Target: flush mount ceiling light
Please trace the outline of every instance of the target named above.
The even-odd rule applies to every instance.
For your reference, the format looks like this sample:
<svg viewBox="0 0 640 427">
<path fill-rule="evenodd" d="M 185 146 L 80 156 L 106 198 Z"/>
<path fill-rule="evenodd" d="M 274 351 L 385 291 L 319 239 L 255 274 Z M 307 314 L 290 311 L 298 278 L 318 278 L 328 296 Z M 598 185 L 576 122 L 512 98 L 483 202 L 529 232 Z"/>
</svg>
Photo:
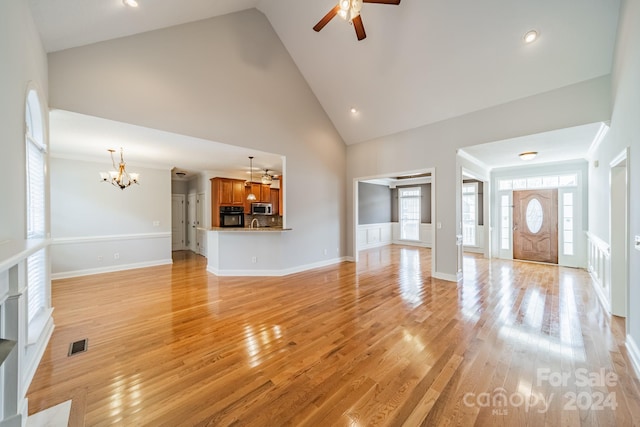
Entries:
<svg viewBox="0 0 640 427">
<path fill-rule="evenodd" d="M 138 2 L 135 0 L 124 0 L 122 1 L 124 5 L 129 7 L 136 8 L 138 7 Z"/>
<path fill-rule="evenodd" d="M 248 182 L 252 183 L 253 182 L 252 173 L 253 169 L 252 164 L 253 156 L 249 156 L 250 162 L 250 181 Z M 250 192 L 247 197 L 247 200 L 250 201 L 254 201 L 256 200 L 256 196 L 250 189 Z"/>
<path fill-rule="evenodd" d="M 532 43 L 538 39 L 539 33 L 535 30 L 531 30 L 527 32 L 526 32 L 523 37 L 525 43 L 529 44 Z"/>
<path fill-rule="evenodd" d="M 357 114 L 358 112 L 358 110 L 354 107 L 353 106 L 350 110 L 351 113 L 353 114 Z"/>
<path fill-rule="evenodd" d="M 519 154 L 520 159 L 524 161 L 528 161 L 533 159 L 537 156 L 538 152 L 534 151 L 530 151 L 526 152 L 523 152 Z"/>
<path fill-rule="evenodd" d="M 133 184 L 139 184 L 139 173 L 128 173 L 126 170 L 126 165 L 123 159 L 123 150 L 121 147 L 120 152 L 120 161 L 117 167 L 114 157 L 115 150 L 111 149 L 107 149 L 110 153 L 112 162 L 113 170 L 106 172 L 100 172 L 101 182 L 108 182 L 117 187 L 123 190 Z"/>
</svg>

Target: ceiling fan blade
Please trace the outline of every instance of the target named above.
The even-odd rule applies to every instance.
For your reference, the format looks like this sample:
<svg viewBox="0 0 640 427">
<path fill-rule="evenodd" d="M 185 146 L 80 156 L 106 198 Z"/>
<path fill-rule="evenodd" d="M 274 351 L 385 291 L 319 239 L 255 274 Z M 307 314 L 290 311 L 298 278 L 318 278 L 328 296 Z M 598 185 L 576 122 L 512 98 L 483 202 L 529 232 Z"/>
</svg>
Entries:
<svg viewBox="0 0 640 427">
<path fill-rule="evenodd" d="M 359 15 L 354 18 L 353 18 L 352 22 L 354 26 L 357 37 L 359 41 L 364 39 L 366 36 L 365 30 L 363 24 L 362 19 L 360 15 Z"/>
<path fill-rule="evenodd" d="M 340 9 L 340 5 L 337 5 L 327 13 L 313 28 L 316 32 L 318 32 L 334 17 L 335 17 Z"/>
<path fill-rule="evenodd" d="M 363 0 L 363 3 L 371 3 L 386 4 L 399 5 L 401 0 Z"/>
</svg>

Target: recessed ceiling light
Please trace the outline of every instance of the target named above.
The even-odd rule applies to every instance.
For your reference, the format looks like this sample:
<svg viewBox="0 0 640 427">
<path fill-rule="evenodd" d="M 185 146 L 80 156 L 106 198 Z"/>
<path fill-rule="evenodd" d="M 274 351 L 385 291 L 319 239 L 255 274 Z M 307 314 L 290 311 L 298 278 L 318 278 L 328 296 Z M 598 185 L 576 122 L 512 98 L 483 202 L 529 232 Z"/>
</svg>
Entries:
<svg viewBox="0 0 640 427">
<path fill-rule="evenodd" d="M 529 44 L 532 43 L 538 39 L 539 33 L 535 30 L 531 30 L 526 33 L 525 34 L 523 38 L 525 42 L 525 43 Z"/>
<path fill-rule="evenodd" d="M 534 159 L 537 156 L 538 152 L 534 151 L 530 151 L 528 152 L 524 152 L 519 154 L 520 159 L 526 161 Z"/>
<path fill-rule="evenodd" d="M 358 110 L 354 107 L 353 106 L 350 110 L 351 113 L 353 114 L 357 114 L 358 112 Z"/>
<path fill-rule="evenodd" d="M 135 0 L 123 0 L 123 4 L 130 7 L 134 8 L 138 7 L 138 2 Z"/>
</svg>

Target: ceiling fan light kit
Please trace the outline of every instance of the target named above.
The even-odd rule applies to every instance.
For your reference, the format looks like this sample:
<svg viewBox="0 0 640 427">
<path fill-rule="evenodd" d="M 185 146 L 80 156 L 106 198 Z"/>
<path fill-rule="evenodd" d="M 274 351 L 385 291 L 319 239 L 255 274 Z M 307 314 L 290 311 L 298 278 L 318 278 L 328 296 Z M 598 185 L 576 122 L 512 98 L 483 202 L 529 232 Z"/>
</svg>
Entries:
<svg viewBox="0 0 640 427">
<path fill-rule="evenodd" d="M 313 28 L 317 33 L 332 19 L 337 15 L 343 19 L 353 24 L 357 37 L 359 41 L 366 38 L 366 34 L 360 13 L 363 3 L 373 3 L 384 4 L 399 5 L 401 0 L 339 0 L 337 5 L 326 14 Z"/>
</svg>

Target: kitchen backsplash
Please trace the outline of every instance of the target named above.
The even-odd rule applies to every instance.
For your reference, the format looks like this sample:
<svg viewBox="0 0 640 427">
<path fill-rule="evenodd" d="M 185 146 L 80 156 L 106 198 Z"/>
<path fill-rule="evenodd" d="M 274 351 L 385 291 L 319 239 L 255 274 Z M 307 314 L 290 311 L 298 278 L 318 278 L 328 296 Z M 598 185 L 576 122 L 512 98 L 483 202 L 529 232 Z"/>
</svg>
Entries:
<svg viewBox="0 0 640 427">
<path fill-rule="evenodd" d="M 282 216 L 276 215 L 255 215 L 245 214 L 245 227 L 250 227 L 251 223 L 254 218 L 257 219 L 258 227 L 282 227 Z"/>
</svg>

